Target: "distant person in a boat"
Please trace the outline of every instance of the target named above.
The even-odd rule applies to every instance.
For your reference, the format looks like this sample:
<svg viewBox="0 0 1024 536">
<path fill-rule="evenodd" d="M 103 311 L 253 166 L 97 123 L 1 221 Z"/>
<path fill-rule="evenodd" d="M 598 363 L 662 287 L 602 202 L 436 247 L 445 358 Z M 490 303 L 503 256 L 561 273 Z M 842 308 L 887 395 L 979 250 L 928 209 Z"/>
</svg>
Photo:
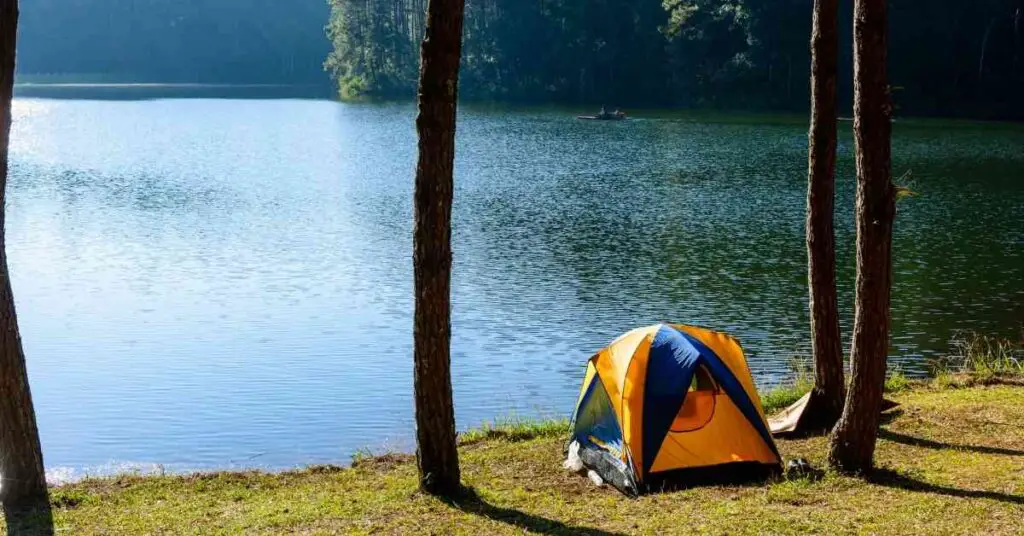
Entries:
<svg viewBox="0 0 1024 536">
<path fill-rule="evenodd" d="M 578 116 L 579 119 L 592 119 L 605 120 L 624 119 L 626 116 L 626 114 L 617 109 L 613 112 L 609 113 L 606 106 L 602 105 L 600 111 L 597 115 L 589 116 Z"/>
</svg>

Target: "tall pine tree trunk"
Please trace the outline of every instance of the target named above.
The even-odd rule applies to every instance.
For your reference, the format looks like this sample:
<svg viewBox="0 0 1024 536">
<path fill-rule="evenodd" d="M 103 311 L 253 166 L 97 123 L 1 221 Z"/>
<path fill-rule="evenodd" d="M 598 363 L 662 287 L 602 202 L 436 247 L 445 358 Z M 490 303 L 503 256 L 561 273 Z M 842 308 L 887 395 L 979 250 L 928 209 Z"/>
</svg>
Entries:
<svg viewBox="0 0 1024 536">
<path fill-rule="evenodd" d="M 815 374 L 811 396 L 799 420 L 798 432 L 823 432 L 829 430 L 838 420 L 842 412 L 845 391 L 837 298 L 834 223 L 835 172 L 837 135 L 836 91 L 838 50 L 838 0 L 815 0 L 811 41 L 811 119 L 809 137 L 809 172 L 806 229 L 812 346 Z"/>
<path fill-rule="evenodd" d="M 17 322 L 6 257 L 4 214 L 11 118 L 11 104 L 13 89 L 18 9 L 17 0 L 0 0 L 0 495 L 11 533 L 17 533 L 19 515 L 26 510 L 41 509 L 48 511 L 47 492 L 41 449 L 22 347 Z M 49 532 L 49 527 L 37 527 L 36 532 Z"/>
<path fill-rule="evenodd" d="M 416 122 L 419 139 L 419 153 L 415 185 L 414 269 L 415 289 L 414 338 L 414 380 L 417 432 L 417 456 L 421 489 L 432 494 L 448 495 L 458 491 L 460 476 L 457 451 L 450 371 L 450 284 L 452 257 L 450 242 L 458 75 L 464 7 L 464 0 L 429 0 L 425 39 L 422 43 L 419 90 L 419 112 Z"/>
<path fill-rule="evenodd" d="M 828 460 L 831 466 L 847 472 L 863 472 L 871 470 L 877 436 L 889 345 L 892 229 L 895 212 L 895 190 L 891 180 L 890 146 L 891 130 L 891 106 L 886 71 L 887 43 L 886 0 L 855 0 L 854 71 L 855 96 L 854 105 L 857 180 L 856 213 L 857 243 L 857 271 L 854 330 L 851 355 L 852 379 L 843 414 L 832 435 Z"/>
</svg>

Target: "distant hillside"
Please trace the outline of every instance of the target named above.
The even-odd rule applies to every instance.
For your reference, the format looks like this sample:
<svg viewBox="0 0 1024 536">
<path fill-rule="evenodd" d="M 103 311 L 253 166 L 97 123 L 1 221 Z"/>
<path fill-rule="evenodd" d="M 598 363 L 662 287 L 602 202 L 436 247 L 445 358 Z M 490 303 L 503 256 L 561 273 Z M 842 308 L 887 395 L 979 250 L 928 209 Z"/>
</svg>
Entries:
<svg viewBox="0 0 1024 536">
<path fill-rule="evenodd" d="M 321 65 L 331 49 L 324 33 L 329 11 L 326 0 L 22 0 L 18 50 L 18 75 L 46 75 L 47 79 L 131 82 L 273 83 L 329 83 Z"/>
</svg>

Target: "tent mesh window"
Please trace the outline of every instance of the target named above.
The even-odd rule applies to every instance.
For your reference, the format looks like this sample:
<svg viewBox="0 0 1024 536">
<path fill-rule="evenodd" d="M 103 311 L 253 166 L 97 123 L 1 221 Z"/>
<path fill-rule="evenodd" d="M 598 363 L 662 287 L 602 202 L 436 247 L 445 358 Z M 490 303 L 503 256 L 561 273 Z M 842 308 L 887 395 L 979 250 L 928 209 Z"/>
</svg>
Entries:
<svg viewBox="0 0 1024 536">
<path fill-rule="evenodd" d="M 714 414 L 719 388 L 705 367 L 701 365 L 694 372 L 690 387 L 685 399 L 671 426 L 671 431 L 675 433 L 693 432 L 700 429 L 709 423 Z"/>
</svg>

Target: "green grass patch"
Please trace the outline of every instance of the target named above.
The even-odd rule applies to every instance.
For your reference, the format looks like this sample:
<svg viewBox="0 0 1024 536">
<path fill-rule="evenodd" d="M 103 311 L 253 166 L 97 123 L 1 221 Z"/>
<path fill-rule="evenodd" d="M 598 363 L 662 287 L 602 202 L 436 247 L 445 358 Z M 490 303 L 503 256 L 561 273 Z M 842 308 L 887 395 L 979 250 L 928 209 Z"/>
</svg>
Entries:
<svg viewBox="0 0 1024 536">
<path fill-rule="evenodd" d="M 909 378 L 903 373 L 901 369 L 897 368 L 888 372 L 884 387 L 884 391 L 887 393 L 899 393 L 910 389 L 922 382 L 921 380 L 913 380 Z"/>
<path fill-rule="evenodd" d="M 555 437 L 568 438 L 570 420 L 566 419 L 538 420 L 524 419 L 516 417 L 510 417 L 503 419 L 499 419 L 463 433 L 459 435 L 459 444 L 465 446 L 487 441 L 497 441 L 516 442 L 548 437 Z"/>
<path fill-rule="evenodd" d="M 809 377 L 799 376 L 791 382 L 777 386 L 765 392 L 760 395 L 763 408 L 766 414 L 774 413 L 783 409 L 794 403 L 810 391 L 813 386 L 813 381 Z"/>
</svg>

